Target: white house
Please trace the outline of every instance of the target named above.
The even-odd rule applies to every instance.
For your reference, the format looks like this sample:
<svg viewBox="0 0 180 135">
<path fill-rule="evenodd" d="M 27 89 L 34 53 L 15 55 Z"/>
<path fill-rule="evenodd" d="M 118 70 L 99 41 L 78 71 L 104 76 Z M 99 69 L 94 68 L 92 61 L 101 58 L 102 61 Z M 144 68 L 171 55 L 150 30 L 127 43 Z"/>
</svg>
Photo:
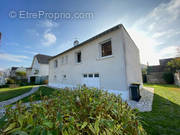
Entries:
<svg viewBox="0 0 180 135">
<path fill-rule="evenodd" d="M 26 68 L 26 73 L 28 80 L 28 82 L 32 83 L 36 83 L 37 84 L 43 82 L 44 80 L 48 80 L 49 70 L 49 58 L 50 60 L 51 56 L 49 56 L 41 54 L 38 54 L 34 56 L 31 67 L 30 68 Z"/>
<path fill-rule="evenodd" d="M 22 67 L 11 67 L 10 73 L 10 77 L 16 77 L 16 72 L 26 72 L 26 68 Z"/>
<path fill-rule="evenodd" d="M 5 85 L 6 81 L 5 77 L 5 73 L 0 71 L 0 86 L 3 85 Z"/>
<path fill-rule="evenodd" d="M 122 24 L 120 24 L 97 35 L 81 43 L 77 41 L 74 42 L 74 47 L 71 48 L 51 58 L 49 62 L 49 86 L 56 87 L 75 87 L 79 85 L 85 85 L 89 87 L 95 87 L 109 91 L 118 94 L 122 94 L 122 97 L 124 100 L 129 99 L 129 85 L 132 83 L 142 83 L 141 68 L 139 55 L 139 51 L 137 47 Z"/>
</svg>

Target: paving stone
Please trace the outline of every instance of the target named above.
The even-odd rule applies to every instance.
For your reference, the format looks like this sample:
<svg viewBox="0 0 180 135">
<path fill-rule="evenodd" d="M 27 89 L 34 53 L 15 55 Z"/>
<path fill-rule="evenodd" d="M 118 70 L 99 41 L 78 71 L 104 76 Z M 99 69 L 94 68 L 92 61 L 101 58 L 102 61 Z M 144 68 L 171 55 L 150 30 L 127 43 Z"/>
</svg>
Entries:
<svg viewBox="0 0 180 135">
<path fill-rule="evenodd" d="M 130 107 L 135 108 L 136 108 L 141 112 L 143 112 L 152 111 L 152 107 L 154 92 L 154 88 L 144 87 L 140 90 L 141 100 L 140 98 L 139 102 L 134 101 L 132 100 L 128 100 L 127 103 L 128 103 Z"/>
</svg>

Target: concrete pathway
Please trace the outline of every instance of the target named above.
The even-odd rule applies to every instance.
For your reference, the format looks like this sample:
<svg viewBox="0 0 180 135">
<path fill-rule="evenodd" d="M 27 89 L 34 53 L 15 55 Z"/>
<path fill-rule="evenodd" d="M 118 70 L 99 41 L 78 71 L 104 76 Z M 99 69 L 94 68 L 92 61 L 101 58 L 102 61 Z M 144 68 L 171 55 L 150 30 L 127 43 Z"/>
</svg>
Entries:
<svg viewBox="0 0 180 135">
<path fill-rule="evenodd" d="M 154 92 L 154 88 L 144 87 L 140 90 L 141 100 L 140 98 L 139 102 L 134 101 L 132 100 L 128 100 L 127 102 L 129 105 L 130 106 L 133 108 L 137 108 L 140 112 L 145 112 L 152 111 L 152 107 Z"/>
<path fill-rule="evenodd" d="M 5 106 L 8 105 L 9 105 L 18 101 L 19 100 L 24 98 L 32 94 L 38 90 L 39 88 L 39 86 L 34 86 L 30 91 L 21 95 L 10 99 L 5 101 L 0 102 L 0 108 Z"/>
<path fill-rule="evenodd" d="M 5 106 L 8 105 L 9 105 L 18 101 L 19 100 L 20 100 L 32 94 L 38 90 L 39 88 L 39 86 L 34 86 L 30 91 L 21 95 L 11 99 L 4 101 L 0 102 L 0 119 L 5 113 Z M 29 106 L 30 103 L 23 103 L 27 106 Z M 38 103 L 41 101 L 38 101 L 34 103 Z M 15 104 L 14 106 L 11 108 L 15 108 Z"/>
</svg>

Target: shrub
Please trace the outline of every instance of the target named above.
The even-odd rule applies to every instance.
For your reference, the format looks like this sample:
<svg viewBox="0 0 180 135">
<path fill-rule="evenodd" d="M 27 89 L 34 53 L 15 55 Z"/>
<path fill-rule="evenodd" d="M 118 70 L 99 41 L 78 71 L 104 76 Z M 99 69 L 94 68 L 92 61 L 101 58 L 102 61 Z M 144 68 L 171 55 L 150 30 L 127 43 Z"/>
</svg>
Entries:
<svg viewBox="0 0 180 135">
<path fill-rule="evenodd" d="M 48 80 L 44 80 L 43 83 L 44 84 L 48 84 Z"/>
<path fill-rule="evenodd" d="M 15 84 L 15 80 L 10 78 L 7 79 L 7 84 Z"/>
<path fill-rule="evenodd" d="M 33 106 L 30 108 L 23 107 L 20 102 L 16 106 L 18 107 L 15 109 L 11 109 L 8 106 L 5 117 L 8 119 L 6 123 L 2 129 L 2 134 L 7 134 L 7 135 L 12 133 L 16 134 L 20 134 L 27 135 L 25 134 L 39 135 L 43 134 L 61 135 L 73 135 L 82 134 L 86 135 L 90 134 L 99 135 L 99 134 L 110 135 L 114 134 L 117 135 L 121 134 L 126 135 L 141 135 L 146 134 L 143 129 L 135 110 L 131 109 L 127 104 L 121 100 L 120 96 L 116 96 L 100 90 L 92 89 L 88 89 L 84 87 L 72 91 L 68 89 L 57 91 L 56 90 L 50 100 L 46 97 L 42 97 L 42 103 L 38 104 L 30 104 Z"/>
<path fill-rule="evenodd" d="M 0 88 L 8 88 L 10 86 L 7 84 L 3 85 L 0 85 Z"/>
<path fill-rule="evenodd" d="M 166 83 L 170 84 L 174 84 L 174 77 L 173 73 L 169 72 L 167 72 L 163 74 L 163 78 L 166 82 Z"/>
</svg>

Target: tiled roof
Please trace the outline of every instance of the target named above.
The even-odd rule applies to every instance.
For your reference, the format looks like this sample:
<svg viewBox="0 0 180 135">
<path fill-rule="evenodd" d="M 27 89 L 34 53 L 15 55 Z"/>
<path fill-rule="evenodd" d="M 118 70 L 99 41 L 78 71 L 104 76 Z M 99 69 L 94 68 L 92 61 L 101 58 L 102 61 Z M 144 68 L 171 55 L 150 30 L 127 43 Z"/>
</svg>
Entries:
<svg viewBox="0 0 180 135">
<path fill-rule="evenodd" d="M 73 47 L 67 50 L 52 57 L 50 58 L 52 59 L 58 56 L 70 51 L 84 45 L 89 42 L 94 40 L 104 35 L 116 30 L 124 26 L 122 24 L 118 24 L 120 25 L 117 25 L 99 34 L 81 43 L 80 44 Z"/>
<path fill-rule="evenodd" d="M 49 59 L 53 56 L 50 56 L 42 54 L 39 54 L 35 55 L 35 56 L 40 64 L 48 64 L 49 63 Z"/>
</svg>

